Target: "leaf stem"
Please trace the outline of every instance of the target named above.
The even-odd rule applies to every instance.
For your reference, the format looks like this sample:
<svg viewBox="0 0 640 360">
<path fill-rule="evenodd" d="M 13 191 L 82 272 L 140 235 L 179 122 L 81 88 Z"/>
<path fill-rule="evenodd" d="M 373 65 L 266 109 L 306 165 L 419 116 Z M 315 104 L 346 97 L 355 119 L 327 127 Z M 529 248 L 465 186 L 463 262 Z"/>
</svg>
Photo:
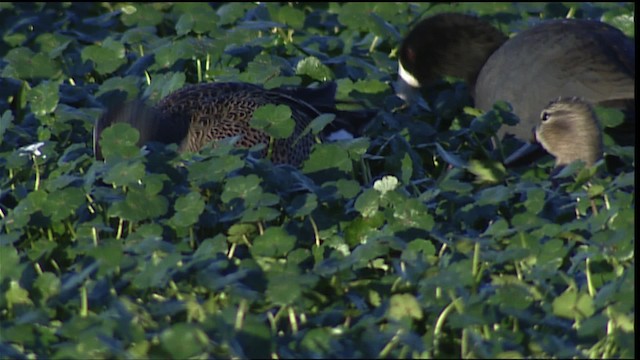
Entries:
<svg viewBox="0 0 640 360">
<path fill-rule="evenodd" d="M 34 187 L 34 191 L 36 191 L 39 189 L 40 179 L 39 166 L 38 168 L 37 157 L 34 155 L 32 155 L 32 159 L 33 159 L 36 176 L 35 181 Z"/>
<path fill-rule="evenodd" d="M 385 346 L 381 351 L 378 356 L 378 358 L 384 358 L 388 356 L 390 351 L 392 350 L 395 345 L 399 342 L 399 337 L 402 333 L 402 329 L 399 329 L 394 335 L 392 338 Z"/>
<path fill-rule="evenodd" d="M 80 317 L 84 318 L 87 317 L 88 313 L 88 302 L 86 285 L 83 285 L 80 290 L 81 290 L 81 302 L 80 313 Z"/>
<path fill-rule="evenodd" d="M 476 241 L 474 247 L 474 253 L 472 263 L 472 276 L 475 280 L 477 276 L 479 271 L 480 253 L 481 250 L 479 241 Z"/>
<path fill-rule="evenodd" d="M 377 34 L 372 41 L 371 44 L 369 48 L 369 53 L 372 53 L 374 51 L 377 44 L 380 38 Z"/>
<path fill-rule="evenodd" d="M 298 326 L 295 314 L 295 312 L 291 306 L 288 306 L 287 309 L 292 330 L 292 331 L 295 336 L 298 332 Z"/>
<path fill-rule="evenodd" d="M 434 329 L 434 338 L 433 342 L 434 352 L 438 351 L 440 337 L 443 335 L 441 333 L 446 319 L 451 311 L 457 307 L 457 303 L 458 299 L 454 299 L 450 304 L 446 306 L 439 316 L 436 322 Z"/>
<path fill-rule="evenodd" d="M 264 233 L 264 226 L 260 220 L 258 223 L 257 221 L 257 226 L 259 231 L 259 235 L 263 235 Z M 250 244 L 248 240 L 247 238 L 247 242 L 250 247 Z M 246 240 L 246 237 L 245 238 Z"/>
<path fill-rule="evenodd" d="M 236 243 L 232 243 L 232 244 L 227 255 L 227 256 L 230 260 L 233 256 L 235 251 L 236 245 Z"/>
<path fill-rule="evenodd" d="M 123 224 L 124 220 L 121 218 L 120 217 L 118 227 L 116 235 L 116 239 L 120 240 L 122 236 L 123 228 Z"/>
<path fill-rule="evenodd" d="M 466 355 L 469 351 L 469 335 L 468 333 L 469 329 L 465 328 L 463 330 L 462 328 L 461 341 L 461 358 L 467 358 L 470 357 Z"/>
<path fill-rule="evenodd" d="M 275 318 L 272 312 L 268 310 L 267 314 L 267 318 L 269 322 L 272 333 L 273 334 L 275 335 L 277 332 L 277 327 Z"/>
<path fill-rule="evenodd" d="M 314 233 L 315 243 L 318 248 L 320 245 L 320 238 L 318 228 L 316 223 L 311 215 L 309 215 L 308 218 L 312 226 Z"/>
<path fill-rule="evenodd" d="M 242 299 L 240 302 L 236 315 L 235 321 L 234 328 L 237 331 L 241 330 L 243 325 L 243 320 L 248 308 L 247 301 L 246 299 Z"/>
<path fill-rule="evenodd" d="M 202 82 L 202 64 L 200 59 L 198 57 L 196 60 L 196 67 L 198 83 Z"/>
<path fill-rule="evenodd" d="M 596 293 L 594 283 L 593 285 L 593 280 L 590 269 L 590 258 L 587 257 L 585 261 L 585 265 L 586 269 L 585 269 L 587 280 L 587 286 L 589 295 L 593 298 L 593 296 L 594 298 Z"/>
<path fill-rule="evenodd" d="M 96 227 L 92 227 L 92 235 L 93 243 L 95 247 L 98 247 L 98 236 Z"/>
<path fill-rule="evenodd" d="M 42 275 L 43 273 L 42 269 L 38 262 L 35 262 L 34 265 L 36 272 L 38 275 Z"/>
</svg>

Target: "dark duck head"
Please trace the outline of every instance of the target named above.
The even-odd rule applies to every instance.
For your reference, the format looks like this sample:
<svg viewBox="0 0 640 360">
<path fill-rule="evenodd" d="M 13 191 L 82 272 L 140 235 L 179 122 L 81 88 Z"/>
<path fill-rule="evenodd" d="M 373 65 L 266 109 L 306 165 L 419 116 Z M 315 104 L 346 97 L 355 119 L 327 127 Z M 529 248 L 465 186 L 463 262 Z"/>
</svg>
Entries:
<svg viewBox="0 0 640 360">
<path fill-rule="evenodd" d="M 507 38 L 504 34 L 487 22 L 474 16 L 456 13 L 444 13 L 429 17 L 419 22 L 405 37 L 400 46 L 398 70 L 398 82 L 395 87 L 397 95 L 407 101 L 411 101 L 420 87 L 430 85 L 444 76 L 449 76 L 459 78 L 467 82 L 470 88 L 474 86 L 477 76 L 487 59 Z"/>
</svg>

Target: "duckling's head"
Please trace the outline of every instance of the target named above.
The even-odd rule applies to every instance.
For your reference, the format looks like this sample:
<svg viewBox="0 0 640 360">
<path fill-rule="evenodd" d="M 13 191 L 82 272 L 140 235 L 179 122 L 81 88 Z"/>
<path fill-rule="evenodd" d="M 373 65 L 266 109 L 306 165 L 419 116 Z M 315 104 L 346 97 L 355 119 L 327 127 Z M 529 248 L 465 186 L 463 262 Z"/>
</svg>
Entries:
<svg viewBox="0 0 640 360">
<path fill-rule="evenodd" d="M 566 165 L 577 160 L 583 160 L 587 166 L 591 166 L 602 157 L 603 150 L 601 126 L 590 104 L 580 98 L 573 97 L 571 98 L 560 98 L 551 102 L 541 113 L 539 122 L 535 130 L 536 140 L 552 155 L 556 158 L 556 166 Z"/>
</svg>

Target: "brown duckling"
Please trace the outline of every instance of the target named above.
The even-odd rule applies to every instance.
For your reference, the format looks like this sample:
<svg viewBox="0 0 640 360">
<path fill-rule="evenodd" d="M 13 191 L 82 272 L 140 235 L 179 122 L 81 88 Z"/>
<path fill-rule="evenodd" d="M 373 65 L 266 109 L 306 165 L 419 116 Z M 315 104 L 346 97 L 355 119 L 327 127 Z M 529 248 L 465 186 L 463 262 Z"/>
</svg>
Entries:
<svg viewBox="0 0 640 360">
<path fill-rule="evenodd" d="M 574 97 L 570 98 L 560 98 L 551 102 L 541 113 L 539 122 L 535 129 L 536 140 L 541 144 L 544 149 L 556 158 L 556 166 L 567 165 L 576 160 L 581 160 L 588 166 L 594 165 L 603 155 L 603 148 L 602 131 L 598 120 L 590 104 L 579 98 Z"/>
<path fill-rule="evenodd" d="M 580 98 L 573 97 L 569 98 L 559 98 L 550 102 L 540 114 L 538 122 L 534 130 L 534 137 L 537 143 L 525 145 L 509 157 L 505 162 L 509 166 L 519 162 L 523 158 L 537 151 L 539 145 L 549 153 L 556 158 L 555 166 L 559 167 L 567 165 L 575 161 L 580 160 L 584 162 L 586 166 L 592 166 L 603 157 L 603 144 L 601 127 L 591 105 Z"/>
<path fill-rule="evenodd" d="M 343 116 L 346 112 L 336 110 L 333 106 L 336 87 L 335 84 L 313 89 L 309 88 L 292 89 L 286 88 L 268 90 L 256 85 L 245 83 L 203 83 L 185 87 L 165 97 L 155 107 L 150 107 L 139 101 L 106 111 L 96 124 L 94 131 L 94 152 L 98 160 L 102 159 L 102 152 L 100 148 L 100 136 L 104 128 L 115 122 L 128 122 L 140 132 L 139 146 L 149 141 L 155 141 L 167 144 L 177 143 L 180 151 L 198 151 L 207 143 L 239 135 L 236 146 L 248 148 L 260 143 L 267 145 L 271 142 L 269 135 L 250 126 L 253 113 L 258 107 L 268 104 L 285 105 L 290 107 L 295 125 L 295 129 L 290 137 L 273 141 L 271 160 L 275 163 L 285 163 L 298 166 L 307 158 L 315 141 L 312 132 L 300 136 L 309 123 L 322 113 L 332 111 Z M 364 123 L 372 114 L 368 112 L 360 113 L 354 112 L 357 122 Z M 262 155 L 268 154 L 266 148 Z"/>
</svg>

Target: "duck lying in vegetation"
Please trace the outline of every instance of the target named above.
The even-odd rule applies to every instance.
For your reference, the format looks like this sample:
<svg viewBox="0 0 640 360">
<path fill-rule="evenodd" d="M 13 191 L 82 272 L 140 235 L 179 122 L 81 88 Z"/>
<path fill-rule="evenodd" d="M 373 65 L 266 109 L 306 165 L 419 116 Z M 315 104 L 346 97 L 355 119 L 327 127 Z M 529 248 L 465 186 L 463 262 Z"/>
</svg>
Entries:
<svg viewBox="0 0 640 360">
<path fill-rule="evenodd" d="M 489 111 L 496 101 L 502 100 L 510 103 L 521 122 L 514 126 L 503 126 L 498 134 L 510 133 L 523 140 L 528 138 L 532 127 L 537 123 L 540 110 L 553 99 L 560 97 L 580 97 L 592 104 L 619 107 L 634 115 L 635 65 L 635 44 L 619 30 L 600 21 L 569 19 L 545 21 L 508 39 L 497 29 L 487 22 L 473 16 L 444 13 L 427 18 L 416 25 L 406 36 L 400 48 L 399 65 L 399 84 L 396 91 L 400 97 L 410 101 L 416 88 L 429 84 L 443 76 L 454 76 L 468 82 L 476 107 Z M 632 114 L 618 133 L 621 137 L 627 137 L 626 144 L 633 144 L 635 140 L 635 120 Z"/>
<path fill-rule="evenodd" d="M 236 146 L 249 147 L 262 143 L 269 146 L 271 140 L 268 134 L 251 126 L 250 122 L 256 109 L 265 104 L 286 105 L 291 109 L 291 116 L 295 123 L 295 129 L 290 137 L 282 139 L 274 139 L 272 143 L 271 160 L 275 163 L 284 163 L 298 166 L 307 158 L 315 141 L 314 136 L 310 131 L 302 135 L 305 129 L 311 121 L 323 113 L 334 113 L 339 117 L 322 132 L 320 137 L 327 137 L 329 132 L 344 129 L 351 134 L 359 132 L 359 128 L 374 115 L 372 111 L 340 111 L 335 108 L 336 83 L 329 83 L 317 88 L 280 88 L 268 90 L 256 85 L 245 83 L 232 82 L 228 83 L 207 83 L 191 85 L 174 92 L 161 100 L 156 106 L 151 107 L 138 100 L 121 106 L 108 109 L 97 122 L 94 131 L 94 152 L 97 159 L 103 158 L 100 146 L 100 137 L 103 130 L 110 125 L 117 122 L 127 122 L 140 132 L 139 145 L 152 141 L 168 144 L 177 143 L 180 151 L 197 151 L 208 143 L 230 137 L 239 136 Z M 266 147 L 262 155 L 268 154 Z"/>
</svg>

